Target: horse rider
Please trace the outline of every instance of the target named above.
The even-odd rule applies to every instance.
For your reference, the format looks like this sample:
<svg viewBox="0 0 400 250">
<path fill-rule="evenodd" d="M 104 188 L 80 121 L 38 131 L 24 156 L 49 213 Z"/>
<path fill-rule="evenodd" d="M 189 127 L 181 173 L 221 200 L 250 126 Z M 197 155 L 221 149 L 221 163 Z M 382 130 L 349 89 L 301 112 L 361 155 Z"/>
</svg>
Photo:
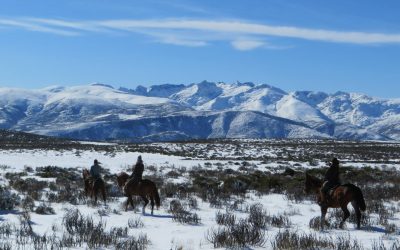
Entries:
<svg viewBox="0 0 400 250">
<path fill-rule="evenodd" d="M 94 181 L 99 178 L 101 178 L 101 168 L 100 164 L 102 164 L 96 159 L 95 159 L 93 164 L 90 169 L 90 174 L 92 181 Z"/>
<path fill-rule="evenodd" d="M 322 186 L 320 191 L 320 195 L 321 199 L 319 204 L 321 205 L 325 205 L 329 202 L 330 194 L 329 196 L 329 191 L 339 185 L 340 185 L 339 168 L 339 162 L 337 158 L 333 158 L 330 164 L 329 168 L 326 172 L 324 178 L 324 182 Z"/>
<path fill-rule="evenodd" d="M 141 180 L 142 182 L 142 177 L 144 170 L 144 166 L 143 161 L 141 156 L 139 155 L 137 159 L 136 163 L 133 167 L 133 171 L 130 177 L 131 178 L 130 182 L 133 182 L 136 186 Z"/>
</svg>

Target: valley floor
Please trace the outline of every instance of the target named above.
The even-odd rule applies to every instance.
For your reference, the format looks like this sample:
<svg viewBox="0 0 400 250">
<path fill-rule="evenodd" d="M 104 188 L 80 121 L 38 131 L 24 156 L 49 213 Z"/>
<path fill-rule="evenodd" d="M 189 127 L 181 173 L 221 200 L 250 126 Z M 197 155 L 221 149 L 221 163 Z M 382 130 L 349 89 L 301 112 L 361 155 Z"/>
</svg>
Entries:
<svg viewBox="0 0 400 250">
<path fill-rule="evenodd" d="M 375 142 L 294 141 L 235 140 L 185 143 L 160 143 L 137 145 L 100 144 L 93 148 L 91 143 L 84 143 L 85 147 L 54 149 L 36 148 L 22 149 L 11 149 L 3 148 L 0 152 L 0 188 L 0 208 L 0 249 L 46 249 L 54 248 L 75 249 L 97 248 L 108 249 L 200 249 L 225 248 L 239 243 L 224 243 L 219 234 L 225 230 L 232 234 L 233 226 L 247 223 L 243 234 L 260 234 L 259 238 L 244 244 L 248 249 L 322 249 L 395 249 L 400 247 L 400 211 L 399 192 L 400 145 Z M 326 168 L 326 163 L 333 155 L 342 161 L 343 180 L 358 184 L 364 191 L 367 206 L 361 230 L 355 230 L 354 218 L 350 218 L 343 229 L 336 228 L 342 212 L 331 209 L 327 217 L 332 225 L 321 232 L 316 222 L 321 212 L 313 197 L 302 193 L 305 170 L 320 177 Z M 144 214 L 140 209 L 141 205 L 138 199 L 135 209 L 124 210 L 125 198 L 116 185 L 116 175 L 122 171 L 129 172 L 140 154 L 145 162 L 145 177 L 158 183 L 162 206 L 151 215 L 149 206 Z M 97 205 L 83 194 L 82 168 L 89 168 L 94 159 L 98 159 L 105 170 L 103 174 L 108 186 L 109 197 L 106 205 L 100 200 Z M 103 239 L 96 239 L 80 235 L 95 229 L 97 224 L 99 235 L 104 235 Z M 73 224 L 73 218 L 82 222 L 92 221 L 92 227 L 82 228 Z M 234 217 L 233 222 L 222 221 L 229 216 Z M 262 225 L 254 228 L 255 217 Z"/>
</svg>

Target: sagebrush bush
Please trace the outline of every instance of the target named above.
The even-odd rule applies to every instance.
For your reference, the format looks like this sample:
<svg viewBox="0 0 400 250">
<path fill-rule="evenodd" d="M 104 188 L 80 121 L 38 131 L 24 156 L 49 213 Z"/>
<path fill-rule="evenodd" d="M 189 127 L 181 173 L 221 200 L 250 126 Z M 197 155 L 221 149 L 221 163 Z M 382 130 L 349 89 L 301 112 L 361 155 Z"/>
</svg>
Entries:
<svg viewBox="0 0 400 250">
<path fill-rule="evenodd" d="M 269 217 L 261 204 L 255 204 L 250 207 L 250 208 L 248 220 L 251 223 L 255 226 L 262 229 L 266 229 L 269 221 Z"/>
<path fill-rule="evenodd" d="M 25 193 L 30 196 L 35 200 L 39 200 L 41 198 L 43 189 L 47 187 L 48 185 L 46 181 L 40 181 L 33 178 L 28 178 L 24 179 L 20 178 L 15 178 L 10 180 L 10 185 L 16 190 L 20 192 Z"/>
<path fill-rule="evenodd" d="M 67 179 L 72 181 L 77 180 L 81 178 L 81 176 L 77 173 L 79 170 L 75 168 L 65 168 L 54 166 L 47 166 L 45 167 L 37 167 L 36 170 L 36 174 L 34 175 L 44 178 L 62 178 Z"/>
<path fill-rule="evenodd" d="M 289 218 L 288 216 L 283 214 L 279 215 L 274 215 L 272 216 L 268 214 L 267 213 L 264 209 L 262 205 L 258 203 L 259 204 L 254 204 L 250 206 L 249 210 L 249 214 L 248 221 L 258 227 L 263 229 L 267 229 L 268 226 L 271 226 L 281 228 L 286 227 L 290 227 L 291 223 Z"/>
<path fill-rule="evenodd" d="M 265 243 L 265 233 L 263 229 L 258 227 L 253 224 L 249 223 L 247 220 L 241 219 L 236 223 L 229 227 L 229 229 L 231 236 L 235 239 L 235 243 L 239 246 L 244 247 L 248 245 L 255 246 L 263 246 Z"/>
<path fill-rule="evenodd" d="M 51 205 L 44 202 L 40 203 L 37 207 L 36 206 L 35 213 L 44 215 L 48 215 L 55 214 L 55 212 L 53 208 L 52 209 Z"/>
<path fill-rule="evenodd" d="M 218 225 L 228 226 L 232 226 L 236 221 L 236 217 L 235 214 L 231 213 L 223 213 L 219 211 L 216 214 L 216 221 Z"/>
<path fill-rule="evenodd" d="M 140 217 L 135 217 L 137 218 L 130 218 L 128 221 L 128 227 L 131 228 L 140 228 L 144 227 L 144 223 L 142 221 Z"/>
<path fill-rule="evenodd" d="M 271 226 L 281 228 L 286 228 L 290 227 L 291 223 L 291 222 L 288 216 L 284 215 L 274 215 L 269 217 L 269 222 Z"/>
<path fill-rule="evenodd" d="M 382 239 L 381 239 L 377 241 L 374 240 L 372 245 L 371 250 L 396 250 L 400 249 L 400 241 L 397 239 L 388 246 L 383 243 Z"/>
<path fill-rule="evenodd" d="M 183 199 L 188 198 L 190 194 L 190 191 L 187 186 L 188 185 L 182 184 L 171 183 L 169 182 L 162 185 L 161 184 L 160 191 L 160 195 L 167 198 L 176 198 Z"/>
<path fill-rule="evenodd" d="M 275 237 L 274 241 L 272 241 L 272 246 L 274 250 L 298 250 L 321 249 L 335 249 L 334 241 L 330 238 L 325 238 L 319 237 L 314 234 L 301 234 L 287 230 L 278 232 Z"/>
<path fill-rule="evenodd" d="M 357 240 L 353 239 L 352 240 L 349 234 L 347 235 L 340 235 L 336 238 L 335 243 L 335 249 L 342 250 L 363 250 L 364 248 Z"/>
<path fill-rule="evenodd" d="M 206 239 L 216 248 L 242 248 L 252 246 L 256 247 L 260 247 L 264 246 L 265 242 L 265 234 L 264 230 L 258 227 L 244 219 L 240 219 L 239 221 L 228 226 L 209 229 L 206 235 Z"/>
<path fill-rule="evenodd" d="M 113 247 L 117 249 L 145 249 L 149 242 L 146 235 L 136 239 L 132 237 L 128 239 L 128 227 L 114 227 L 107 231 L 105 229 L 105 225 L 102 221 L 96 222 L 89 216 L 84 216 L 76 209 L 70 209 L 65 213 L 63 220 L 63 225 L 65 232 L 61 240 L 61 245 L 64 247 L 72 247 L 81 246 L 85 243 L 89 249 L 102 248 L 106 248 Z"/>
<path fill-rule="evenodd" d="M 2 222 L 0 225 L 0 234 L 1 238 L 8 238 L 14 233 L 16 229 L 15 230 L 15 225 L 11 224 L 7 222 Z"/>
<path fill-rule="evenodd" d="M 24 241 L 24 242 L 29 240 L 25 239 L 31 236 L 34 235 L 30 213 L 26 211 L 25 211 L 20 214 L 19 215 L 19 220 L 20 222 L 19 227 L 17 230 L 17 238 L 18 238 Z"/>
<path fill-rule="evenodd" d="M 187 201 L 188 205 L 189 208 L 192 209 L 198 209 L 198 203 L 196 197 L 188 197 Z"/>
<path fill-rule="evenodd" d="M 0 186 L 0 210 L 12 210 L 21 203 L 21 199 L 17 194 L 13 193 L 7 188 L 3 186 Z"/>
<path fill-rule="evenodd" d="M 115 249 L 118 250 L 142 250 L 147 249 L 148 245 L 150 244 L 150 240 L 148 239 L 147 235 L 140 235 L 137 237 L 132 237 L 132 236 L 127 239 L 120 240 L 120 241 L 115 244 Z"/>
<path fill-rule="evenodd" d="M 309 222 L 309 228 L 313 229 L 317 231 L 323 230 L 322 229 L 321 224 L 321 220 L 320 216 L 316 216 L 316 217 L 311 218 Z"/>
<path fill-rule="evenodd" d="M 33 212 L 32 211 L 34 210 L 35 204 L 34 200 L 31 196 L 27 195 L 26 197 L 25 195 L 25 199 L 24 197 L 21 202 L 21 206 L 24 210 L 29 211 Z"/>
<path fill-rule="evenodd" d="M 73 204 L 73 205 L 86 204 L 87 200 L 86 196 L 83 189 L 83 187 L 81 184 L 80 186 L 75 183 L 71 183 L 66 185 L 60 184 L 58 186 L 58 190 L 54 192 L 47 192 L 46 195 L 47 197 L 49 202 L 54 202 L 58 203 L 67 202 Z"/>
<path fill-rule="evenodd" d="M 397 225 L 393 223 L 388 223 L 384 225 L 385 227 L 385 233 L 387 234 L 391 234 L 398 233 L 399 231 Z"/>
<path fill-rule="evenodd" d="M 12 244 L 11 242 L 0 242 L 0 249 L 3 250 L 11 250 L 13 249 Z"/>
<path fill-rule="evenodd" d="M 294 231 L 286 230 L 285 231 L 281 231 L 277 234 L 272 242 L 272 246 L 274 250 L 285 250 L 289 249 L 294 250 L 324 249 L 341 250 L 361 250 L 365 248 L 357 241 L 353 239 L 348 235 L 338 235 L 336 238 L 330 237 L 317 236 L 316 234 L 312 234 L 300 233 Z"/>
<path fill-rule="evenodd" d="M 201 219 L 200 218 L 196 213 L 188 212 L 190 211 L 185 210 L 181 203 L 177 200 L 173 200 L 172 202 L 171 200 L 169 212 L 171 212 L 173 217 L 172 219 L 177 222 L 182 223 L 196 225 L 200 224 Z"/>
</svg>

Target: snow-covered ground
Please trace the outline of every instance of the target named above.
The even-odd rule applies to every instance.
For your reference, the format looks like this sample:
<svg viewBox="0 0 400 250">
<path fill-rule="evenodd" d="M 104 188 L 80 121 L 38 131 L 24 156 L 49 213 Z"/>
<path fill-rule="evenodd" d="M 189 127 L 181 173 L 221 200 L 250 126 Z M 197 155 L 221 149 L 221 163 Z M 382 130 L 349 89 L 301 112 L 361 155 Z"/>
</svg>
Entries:
<svg viewBox="0 0 400 250">
<path fill-rule="evenodd" d="M 196 197 L 197 207 L 187 207 L 191 213 L 196 213 L 201 219 L 200 223 L 195 225 L 180 223 L 173 220 L 173 216 L 169 210 L 171 201 L 178 198 L 165 198 L 159 210 L 154 210 L 154 215 L 150 215 L 149 207 L 144 214 L 137 210 L 124 211 L 123 204 L 125 197 L 121 197 L 105 205 L 100 202 L 97 206 L 89 204 L 74 205 L 67 203 L 50 203 L 56 213 L 52 215 L 41 215 L 31 212 L 32 229 L 38 235 L 62 234 L 62 221 L 66 211 L 72 208 L 77 208 L 82 214 L 93 217 L 95 221 L 105 222 L 107 230 L 113 227 L 127 227 L 129 219 L 143 222 L 143 227 L 135 228 L 129 228 L 128 234 L 133 236 L 146 235 L 150 241 L 149 249 L 213 249 L 213 244 L 206 240 L 209 231 L 218 227 L 216 220 L 216 213 L 226 213 L 226 208 L 211 206 L 209 202 Z M 227 169 L 238 170 L 245 160 L 241 157 L 235 156 L 236 145 L 232 144 L 225 145 L 216 143 L 210 150 L 219 149 L 213 153 L 207 150 L 207 144 L 192 144 L 192 147 L 204 147 L 206 157 L 191 158 L 186 156 L 168 155 L 156 153 L 115 151 L 116 152 L 85 150 L 48 150 L 38 149 L 0 150 L 1 168 L 0 183 L 7 184 L 5 172 L 22 172 L 29 167 L 33 169 L 38 167 L 53 166 L 65 168 L 89 168 L 95 158 L 102 162 L 102 167 L 109 170 L 110 174 L 116 174 L 122 171 L 128 171 L 135 162 L 137 157 L 141 154 L 146 166 L 144 175 L 150 175 L 149 167 L 152 166 L 157 174 L 165 178 L 164 182 L 178 183 L 191 182 L 189 175 L 185 174 L 178 178 L 167 177 L 167 173 L 172 170 L 183 169 L 187 170 L 199 168 L 210 169 Z M 353 223 L 347 222 L 345 229 L 328 229 L 324 231 L 320 231 L 310 228 L 309 223 L 311 219 L 320 215 L 320 210 L 313 200 L 298 202 L 288 199 L 287 195 L 274 193 L 261 195 L 249 190 L 241 207 L 233 210 L 237 218 L 246 218 L 248 214 L 248 207 L 254 204 L 262 204 L 264 210 L 271 216 L 286 215 L 290 221 L 290 230 L 299 234 L 313 234 L 326 238 L 348 237 L 359 242 L 366 249 L 372 249 L 373 244 L 380 242 L 388 246 L 399 240 L 400 214 L 398 209 L 388 221 L 397 227 L 395 233 L 385 233 L 383 226 L 377 224 L 372 227 L 364 227 L 360 230 L 356 230 Z M 247 164 L 255 166 L 261 171 L 268 171 L 275 168 L 278 172 L 288 167 L 295 169 L 312 168 L 319 168 L 325 166 L 324 160 L 318 161 L 314 164 L 304 161 L 274 159 L 277 155 L 279 148 L 268 149 L 262 148 L 257 153 L 261 153 L 270 159 L 266 162 L 259 159 L 246 159 Z M 249 246 L 253 249 L 271 249 L 276 235 L 286 229 L 272 226 L 268 226 L 265 230 L 265 242 L 263 246 Z M 373 163 L 365 161 L 347 159 L 344 165 L 356 167 L 392 167 L 399 168 L 398 159 L 393 159 L 393 163 Z M 0 224 L 9 223 L 19 224 L 21 208 L 14 211 L 0 211 Z M 172 144 L 164 143 L 155 145 L 157 147 L 166 147 L 170 150 L 189 150 L 191 144 Z M 15 237 L 4 238 L 0 236 L 0 241 L 12 243 L 16 248 Z M 251 148 L 239 148 L 247 155 L 251 155 Z M 34 172 L 28 172 L 28 177 L 44 180 L 37 177 Z M 392 201 L 389 205 L 398 206 L 398 202 Z M 218 153 L 217 159 L 207 158 Z M 188 203 L 185 199 L 181 199 L 182 204 Z M 370 219 L 374 219 L 378 216 L 372 214 Z M 86 249 L 84 245 L 76 249 Z M 36 206 L 41 201 L 35 201 Z M 109 182 L 112 186 L 117 184 Z"/>
</svg>

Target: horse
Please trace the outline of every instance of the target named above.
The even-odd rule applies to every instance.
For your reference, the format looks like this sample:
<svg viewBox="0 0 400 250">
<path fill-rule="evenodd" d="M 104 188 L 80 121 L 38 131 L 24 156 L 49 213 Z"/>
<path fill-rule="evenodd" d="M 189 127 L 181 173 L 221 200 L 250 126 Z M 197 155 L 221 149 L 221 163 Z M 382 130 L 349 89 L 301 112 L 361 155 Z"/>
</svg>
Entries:
<svg viewBox="0 0 400 250">
<path fill-rule="evenodd" d="M 356 214 L 357 224 L 357 229 L 360 229 L 361 211 L 366 211 L 366 206 L 364 198 L 362 192 L 360 188 L 352 184 L 344 184 L 336 187 L 333 191 L 331 197 L 326 204 L 320 205 L 321 209 L 321 229 L 324 229 L 325 220 L 325 216 L 329 207 L 334 208 L 340 208 L 344 211 L 344 216 L 340 224 L 340 228 L 342 228 L 346 220 L 350 215 L 347 205 L 351 202 Z M 320 201 L 321 199 L 320 194 L 320 190 L 323 184 L 323 181 L 317 178 L 306 173 L 305 188 L 306 193 L 314 192 L 317 196 L 317 200 Z"/>
<path fill-rule="evenodd" d="M 97 178 L 93 183 L 93 180 L 90 175 L 89 171 L 87 169 L 83 169 L 82 175 L 83 175 L 85 189 L 85 193 L 88 197 L 89 196 L 89 194 L 92 199 L 94 194 L 95 202 L 96 204 L 97 202 L 97 196 L 99 192 L 99 190 L 102 194 L 102 198 L 103 196 L 104 203 L 106 203 L 106 198 L 105 183 L 102 178 Z"/>
<path fill-rule="evenodd" d="M 117 181 L 119 188 L 123 189 L 124 193 L 128 198 L 126 204 L 125 210 L 126 212 L 130 203 L 133 209 L 134 207 L 132 196 L 135 195 L 140 196 L 144 202 L 144 205 L 142 209 L 142 213 L 145 214 L 145 208 L 149 202 L 149 198 L 151 202 L 151 215 L 153 215 L 154 205 L 156 204 L 157 208 L 161 207 L 160 206 L 160 199 L 158 191 L 155 183 L 150 180 L 144 179 L 135 185 L 131 178 L 129 181 L 129 176 L 126 172 L 121 172 L 117 177 Z"/>
</svg>

